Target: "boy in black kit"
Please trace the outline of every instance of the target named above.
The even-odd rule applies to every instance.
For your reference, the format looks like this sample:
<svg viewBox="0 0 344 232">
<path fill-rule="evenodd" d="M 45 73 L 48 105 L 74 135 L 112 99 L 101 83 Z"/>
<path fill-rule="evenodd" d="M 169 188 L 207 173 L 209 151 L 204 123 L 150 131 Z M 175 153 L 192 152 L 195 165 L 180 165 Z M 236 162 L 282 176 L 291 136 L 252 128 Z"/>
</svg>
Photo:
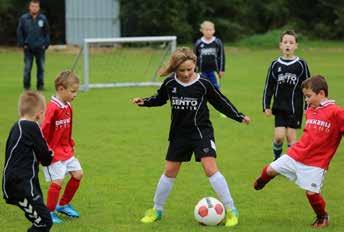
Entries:
<svg viewBox="0 0 344 232">
<path fill-rule="evenodd" d="M 267 117 L 271 117 L 272 113 L 275 117 L 275 127 L 273 145 L 274 160 L 278 159 L 281 155 L 284 138 L 286 137 L 289 147 L 296 142 L 296 129 L 301 128 L 304 105 L 304 100 L 301 88 L 301 83 L 310 76 L 309 70 L 306 61 L 294 55 L 294 53 L 297 48 L 297 36 L 293 30 L 282 32 L 280 39 L 280 48 L 282 52 L 282 56 L 272 62 L 269 68 L 265 84 L 263 95 L 263 110 Z M 273 98 L 272 110 L 270 107 L 272 96 Z"/>
<path fill-rule="evenodd" d="M 220 89 L 220 85 L 217 79 L 217 74 L 219 79 L 224 75 L 225 69 L 225 58 L 224 47 L 221 40 L 214 36 L 215 30 L 215 26 L 212 22 L 208 21 L 204 21 L 201 25 L 200 30 L 204 36 L 196 41 L 194 51 L 197 57 L 197 65 L 198 71 L 205 77 L 213 84 L 215 88 Z"/>
<path fill-rule="evenodd" d="M 40 123 L 44 117 L 45 103 L 44 97 L 37 92 L 30 91 L 26 91 L 20 96 L 18 107 L 20 118 L 12 127 L 6 144 L 6 152 L 3 176 L 2 188 L 4 198 L 7 204 L 12 204 L 17 206 L 24 211 L 26 218 L 32 222 L 32 226 L 28 229 L 28 232 L 49 232 L 52 225 L 50 214 L 44 203 L 38 177 L 39 163 L 45 166 L 49 165 L 53 157 L 52 153 L 49 149 L 43 137 L 38 123 Z"/>
</svg>

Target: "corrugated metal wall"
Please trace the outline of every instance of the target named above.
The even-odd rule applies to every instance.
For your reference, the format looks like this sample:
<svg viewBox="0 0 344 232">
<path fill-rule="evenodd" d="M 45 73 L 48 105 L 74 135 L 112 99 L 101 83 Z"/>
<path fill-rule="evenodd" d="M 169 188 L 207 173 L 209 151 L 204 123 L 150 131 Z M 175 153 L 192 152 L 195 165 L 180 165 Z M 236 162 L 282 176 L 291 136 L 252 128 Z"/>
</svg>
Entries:
<svg viewBox="0 0 344 232">
<path fill-rule="evenodd" d="M 120 30 L 119 7 L 119 0 L 65 0 L 66 12 L 66 40 L 67 44 L 82 44 L 84 38 L 101 38 L 120 37 Z"/>
</svg>

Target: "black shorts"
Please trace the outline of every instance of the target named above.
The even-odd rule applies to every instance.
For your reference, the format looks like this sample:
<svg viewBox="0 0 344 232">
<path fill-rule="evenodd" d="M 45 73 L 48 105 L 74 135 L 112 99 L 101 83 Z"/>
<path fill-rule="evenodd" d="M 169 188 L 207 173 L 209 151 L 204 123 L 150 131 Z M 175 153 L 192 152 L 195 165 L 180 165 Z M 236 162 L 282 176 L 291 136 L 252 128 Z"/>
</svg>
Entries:
<svg viewBox="0 0 344 232">
<path fill-rule="evenodd" d="M 184 139 L 175 139 L 170 141 L 166 157 L 166 160 L 170 161 L 181 162 L 186 162 L 190 161 L 193 153 L 195 154 L 195 161 L 200 162 L 202 157 L 212 157 L 216 158 L 216 149 L 214 137 L 206 137 L 204 138 L 195 140 L 183 138 Z"/>
<path fill-rule="evenodd" d="M 291 114 L 286 112 L 280 111 L 278 111 L 274 113 L 275 119 L 275 127 L 283 127 L 296 129 L 300 129 L 302 124 L 302 117 L 303 117 L 302 113 L 300 114 Z"/>
</svg>

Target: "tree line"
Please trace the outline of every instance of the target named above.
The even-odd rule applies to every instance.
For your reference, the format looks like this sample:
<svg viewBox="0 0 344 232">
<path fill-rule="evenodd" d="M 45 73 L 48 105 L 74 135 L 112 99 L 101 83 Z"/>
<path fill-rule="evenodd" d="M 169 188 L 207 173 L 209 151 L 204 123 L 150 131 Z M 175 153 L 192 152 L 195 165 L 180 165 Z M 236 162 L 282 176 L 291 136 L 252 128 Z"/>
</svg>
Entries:
<svg viewBox="0 0 344 232">
<path fill-rule="evenodd" d="M 280 28 L 291 28 L 312 39 L 322 39 L 337 40 L 344 39 L 344 0 L 338 0 L 220 0 L 216 1 L 212 0 L 120 0 L 121 36 L 143 36 L 166 35 L 178 35 L 178 42 L 186 43 L 191 42 L 200 36 L 199 25 L 204 20 L 214 21 L 218 37 L 227 42 L 236 41 L 244 37 Z M 16 39 L 15 34 L 19 16 L 26 11 L 27 1 L 19 0 L 0 0 L 0 44 L 15 44 Z M 51 27 L 53 43 L 65 43 L 65 10 L 64 1 L 55 1 L 41 0 L 42 11 L 47 15 Z"/>
</svg>

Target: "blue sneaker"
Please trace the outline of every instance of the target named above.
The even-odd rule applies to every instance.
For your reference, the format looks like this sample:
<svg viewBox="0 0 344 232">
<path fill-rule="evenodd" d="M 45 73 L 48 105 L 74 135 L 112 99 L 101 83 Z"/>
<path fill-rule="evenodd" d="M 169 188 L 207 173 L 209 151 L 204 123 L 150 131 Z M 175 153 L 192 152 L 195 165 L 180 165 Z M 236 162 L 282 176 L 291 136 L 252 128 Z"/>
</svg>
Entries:
<svg viewBox="0 0 344 232">
<path fill-rule="evenodd" d="M 74 209 L 70 204 L 66 204 L 68 205 L 62 205 L 64 206 L 57 205 L 56 207 L 56 211 L 60 213 L 64 214 L 70 217 L 77 218 L 80 216 L 79 212 Z"/>
<path fill-rule="evenodd" d="M 50 214 L 53 224 L 61 224 L 62 222 L 62 220 L 57 216 L 56 212 L 50 212 Z"/>
</svg>

